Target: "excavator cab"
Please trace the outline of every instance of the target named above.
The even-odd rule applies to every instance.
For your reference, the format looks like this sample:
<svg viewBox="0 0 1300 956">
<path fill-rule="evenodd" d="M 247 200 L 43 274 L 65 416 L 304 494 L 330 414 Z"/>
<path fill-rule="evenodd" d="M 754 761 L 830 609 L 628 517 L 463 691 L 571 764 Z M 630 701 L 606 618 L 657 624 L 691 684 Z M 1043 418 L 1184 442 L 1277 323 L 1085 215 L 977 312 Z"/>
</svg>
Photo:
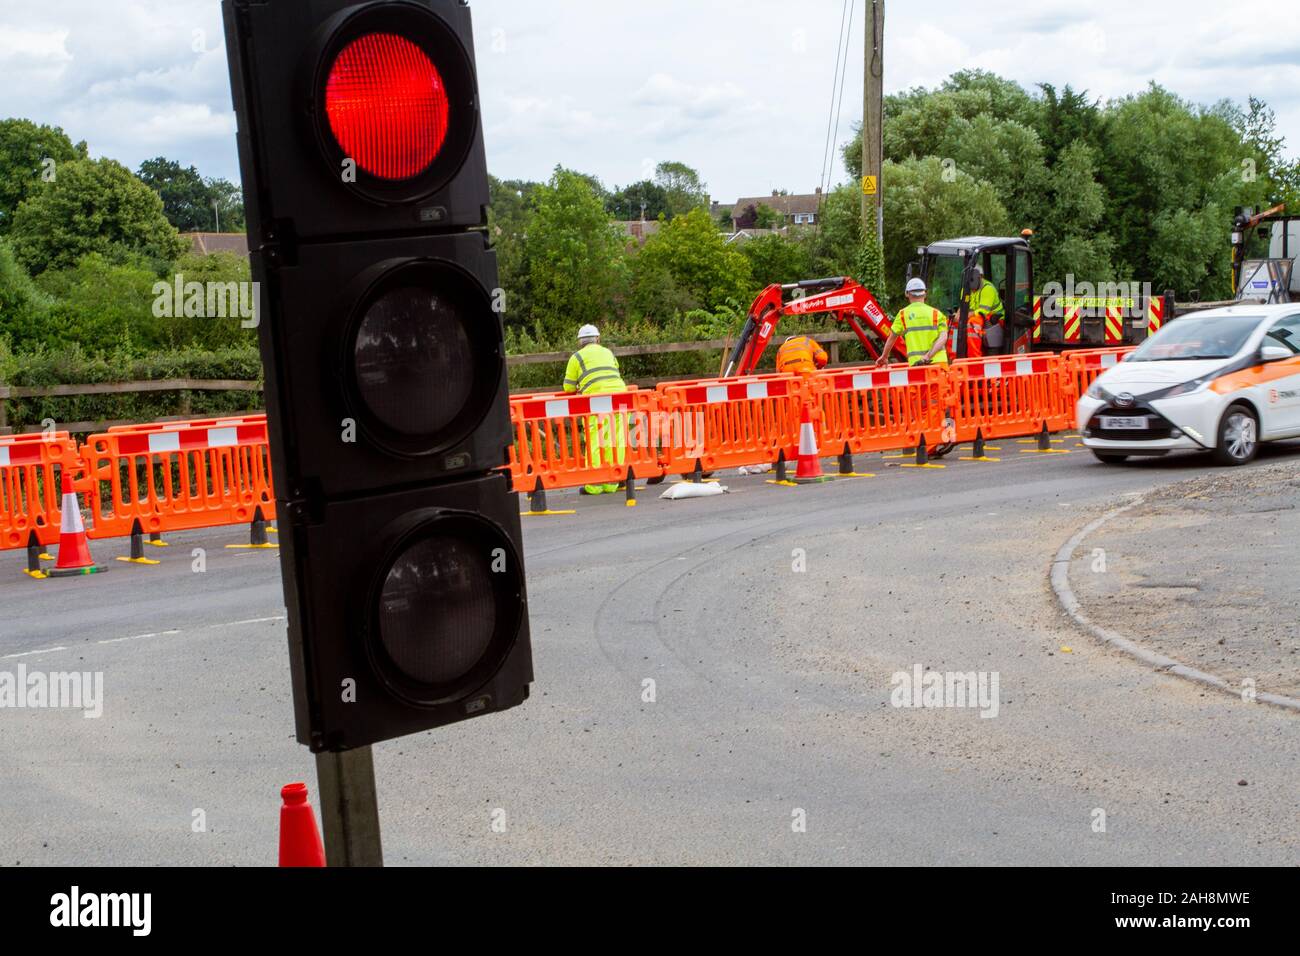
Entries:
<svg viewBox="0 0 1300 956">
<path fill-rule="evenodd" d="M 1270 303 L 1300 302 L 1300 273 L 1294 267 L 1300 256 L 1300 215 L 1285 215 L 1285 204 L 1281 204 L 1258 214 L 1251 208 L 1239 207 L 1234 218 L 1232 237 L 1232 263 L 1235 298 L 1239 301 Z"/>
<path fill-rule="evenodd" d="M 978 264 L 983 270 L 983 278 L 995 285 L 1007 319 L 1001 333 L 988 335 L 983 350 L 984 355 L 1010 354 L 1030 351 L 1033 340 L 1033 255 L 1026 236 L 1012 238 L 970 237 L 941 241 L 917 249 L 920 259 L 909 265 L 907 277 L 920 276 L 927 284 L 927 303 L 950 316 L 952 336 L 948 353 L 956 359 L 970 356 L 968 337 L 970 292 L 979 286 Z"/>
</svg>

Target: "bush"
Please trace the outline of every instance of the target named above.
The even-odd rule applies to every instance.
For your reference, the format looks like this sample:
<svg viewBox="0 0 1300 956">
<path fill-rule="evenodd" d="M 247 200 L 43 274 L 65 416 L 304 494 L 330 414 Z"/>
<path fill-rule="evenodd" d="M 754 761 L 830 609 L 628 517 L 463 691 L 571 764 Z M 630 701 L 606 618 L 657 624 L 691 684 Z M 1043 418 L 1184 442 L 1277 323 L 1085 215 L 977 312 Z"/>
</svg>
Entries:
<svg viewBox="0 0 1300 956">
<path fill-rule="evenodd" d="M 41 349 L 17 354 L 0 342 L 0 382 L 15 386 L 40 386 L 159 380 L 181 378 L 263 381 L 258 349 L 249 347 L 209 351 L 193 349 L 164 351 L 142 358 L 123 353 L 90 354 L 77 345 L 58 350 Z M 256 410 L 263 406 L 261 391 L 216 392 L 177 390 L 159 392 L 16 399 L 8 400 L 9 425 L 16 430 L 39 426 L 47 419 L 62 422 L 129 420 L 143 423 L 176 416 L 208 417 Z"/>
</svg>

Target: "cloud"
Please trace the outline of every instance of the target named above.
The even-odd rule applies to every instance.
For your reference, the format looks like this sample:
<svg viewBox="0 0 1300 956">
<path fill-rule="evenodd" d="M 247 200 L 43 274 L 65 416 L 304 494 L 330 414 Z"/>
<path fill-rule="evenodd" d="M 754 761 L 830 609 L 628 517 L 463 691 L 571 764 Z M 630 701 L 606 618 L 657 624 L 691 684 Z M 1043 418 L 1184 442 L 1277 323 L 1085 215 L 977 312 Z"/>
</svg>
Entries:
<svg viewBox="0 0 1300 956">
<path fill-rule="evenodd" d="M 476 0 L 475 37 L 490 168 L 504 178 L 545 178 L 557 164 L 593 173 L 609 184 L 633 182 L 660 160 L 680 160 L 696 167 L 719 199 L 816 186 L 822 164 L 842 6 L 837 0 L 709 0 L 662 0 L 654 5 L 578 0 L 543 5 L 530 0 Z M 886 25 L 886 91 L 937 85 L 958 69 L 985 68 L 1033 89 L 1041 81 L 1109 98 L 1140 91 L 1153 79 L 1189 101 L 1210 104 L 1226 96 L 1241 104 L 1252 94 L 1269 101 L 1293 155 L 1300 150 L 1300 7 L 1263 0 L 1236 0 L 1228 7 L 1210 0 L 1096 0 L 1038 0 L 1030 8 L 934 0 L 925 4 L 890 4 Z M 94 155 L 109 155 L 136 169 L 140 161 L 161 153 L 212 176 L 239 177 L 219 4 L 213 0 L 43 0 L 14 15 L 9 2 L 0 22 L 0 113 L 61 125 L 74 140 L 86 138 Z M 838 147 L 861 112 L 863 6 L 860 2 L 852 28 Z"/>
</svg>

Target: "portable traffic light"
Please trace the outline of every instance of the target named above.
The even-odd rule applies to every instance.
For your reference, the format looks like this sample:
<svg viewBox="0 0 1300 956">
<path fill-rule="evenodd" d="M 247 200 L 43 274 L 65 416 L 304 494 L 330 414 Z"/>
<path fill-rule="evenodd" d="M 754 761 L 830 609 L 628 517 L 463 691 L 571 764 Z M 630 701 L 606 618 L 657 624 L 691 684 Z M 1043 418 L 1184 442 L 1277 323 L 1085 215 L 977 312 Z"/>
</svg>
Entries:
<svg viewBox="0 0 1300 956">
<path fill-rule="evenodd" d="M 298 739 L 318 752 L 344 750 L 512 707 L 527 698 L 532 675 L 518 501 L 503 470 L 511 437 L 502 325 L 494 305 L 498 266 L 483 230 L 488 193 L 469 10 L 461 0 L 223 0 L 254 281 L 260 282 L 259 321 L 287 608 Z"/>
</svg>

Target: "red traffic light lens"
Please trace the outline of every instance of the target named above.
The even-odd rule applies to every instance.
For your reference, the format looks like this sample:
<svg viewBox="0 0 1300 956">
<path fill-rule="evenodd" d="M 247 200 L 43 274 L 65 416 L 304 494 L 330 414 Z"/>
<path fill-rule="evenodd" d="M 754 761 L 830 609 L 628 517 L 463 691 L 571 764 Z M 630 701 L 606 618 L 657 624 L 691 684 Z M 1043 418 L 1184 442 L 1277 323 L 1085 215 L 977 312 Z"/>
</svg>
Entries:
<svg viewBox="0 0 1300 956">
<path fill-rule="evenodd" d="M 382 180 L 404 180 L 421 174 L 434 162 L 442 148 L 449 128 L 449 99 L 442 75 L 425 51 L 406 38 L 390 33 L 369 33 L 354 39 L 340 51 L 329 70 L 325 93 L 325 109 L 331 132 L 342 150 L 362 171 Z"/>
</svg>

